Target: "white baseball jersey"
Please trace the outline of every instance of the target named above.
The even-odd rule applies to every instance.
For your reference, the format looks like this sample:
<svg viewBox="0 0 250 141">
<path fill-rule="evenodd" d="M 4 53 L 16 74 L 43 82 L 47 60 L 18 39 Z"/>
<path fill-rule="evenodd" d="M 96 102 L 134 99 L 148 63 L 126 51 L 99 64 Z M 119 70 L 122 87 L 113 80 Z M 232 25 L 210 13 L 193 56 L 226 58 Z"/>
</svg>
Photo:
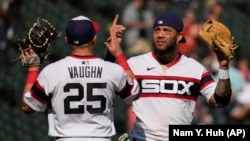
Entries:
<svg viewBox="0 0 250 141">
<path fill-rule="evenodd" d="M 33 109 L 38 112 L 42 112 L 48 109 L 48 114 L 49 130 L 48 132 L 49 136 L 58 137 L 78 137 L 89 138 L 102 137 L 106 138 L 115 135 L 116 132 L 114 127 L 113 108 L 113 100 L 116 95 L 118 95 L 128 103 L 139 93 L 139 90 L 137 81 L 131 81 L 122 67 L 114 63 L 108 62 L 94 56 L 68 56 L 60 60 L 45 67 L 40 73 L 35 83 L 30 91 L 25 94 L 25 102 Z"/>
<path fill-rule="evenodd" d="M 139 140 L 156 141 L 168 141 L 168 126 L 174 124 L 184 125 L 191 124 L 192 120 L 196 101 L 199 95 L 203 95 L 207 101 L 213 94 L 216 86 L 215 82 L 208 71 L 198 62 L 181 54 L 179 56 L 172 64 L 163 65 L 158 62 L 153 51 L 142 55 L 130 58 L 128 62 L 136 77 L 141 89 L 140 98 L 132 103 L 132 108 L 137 120 L 134 124 L 134 128 L 130 133 L 131 136 Z"/>
</svg>

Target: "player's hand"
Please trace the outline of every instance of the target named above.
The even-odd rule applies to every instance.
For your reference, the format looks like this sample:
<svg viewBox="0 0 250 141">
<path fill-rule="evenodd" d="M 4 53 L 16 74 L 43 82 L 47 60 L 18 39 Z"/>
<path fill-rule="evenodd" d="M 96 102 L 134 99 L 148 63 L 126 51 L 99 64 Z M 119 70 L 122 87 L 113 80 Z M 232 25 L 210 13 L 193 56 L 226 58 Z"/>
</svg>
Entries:
<svg viewBox="0 0 250 141">
<path fill-rule="evenodd" d="M 29 45 L 29 49 L 25 50 L 24 53 L 25 58 L 29 58 L 30 59 L 35 58 L 36 54 L 32 48 L 31 49 L 31 45 Z M 29 66 L 28 69 L 29 71 L 34 70 L 39 70 L 40 66 Z"/>
<path fill-rule="evenodd" d="M 108 38 L 108 40 L 104 43 L 107 48 L 111 54 L 115 57 L 120 54 L 123 53 L 121 47 L 120 48 L 121 39 L 118 39 L 123 36 L 121 36 L 123 32 L 126 28 L 122 25 L 117 25 L 117 23 L 119 16 L 117 13 L 110 28 L 110 38 Z"/>
<path fill-rule="evenodd" d="M 225 59 L 223 59 L 219 58 L 224 55 L 220 55 L 219 52 L 216 52 L 217 59 L 219 63 L 219 67 L 220 69 L 224 69 L 225 70 L 229 68 L 229 65 L 230 61 Z M 234 39 L 234 37 L 233 36 L 231 41 L 233 45 Z"/>
<path fill-rule="evenodd" d="M 123 38 L 123 34 L 124 33 L 120 32 L 116 34 L 117 38 L 119 43 L 121 43 Z M 106 42 L 110 43 L 111 41 L 111 37 L 108 37 L 106 41 Z"/>
</svg>

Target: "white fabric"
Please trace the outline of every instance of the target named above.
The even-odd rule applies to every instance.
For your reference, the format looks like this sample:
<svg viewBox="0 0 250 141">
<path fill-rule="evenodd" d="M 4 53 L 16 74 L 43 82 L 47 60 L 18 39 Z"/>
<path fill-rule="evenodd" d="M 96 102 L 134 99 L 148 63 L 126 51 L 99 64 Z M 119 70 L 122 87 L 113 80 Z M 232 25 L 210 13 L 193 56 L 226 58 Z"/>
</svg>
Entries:
<svg viewBox="0 0 250 141">
<path fill-rule="evenodd" d="M 115 92 L 120 92 L 127 83 L 127 74 L 119 65 L 105 61 L 95 57 L 76 57 L 68 56 L 63 59 L 49 65 L 44 68 L 40 73 L 37 79 L 41 88 L 40 95 L 45 95 L 49 97 L 51 96 L 51 104 L 53 108 L 48 110 L 48 118 L 49 128 L 48 135 L 56 137 L 109 137 L 114 136 L 116 132 L 114 127 L 113 106 L 113 101 L 116 94 Z M 48 107 L 49 103 L 42 102 L 39 96 L 32 96 L 32 89 L 31 92 L 26 93 L 25 100 L 30 107 L 39 112 L 43 112 Z M 139 90 L 138 88 L 130 88 L 133 90 L 130 97 L 135 97 Z M 133 86 L 138 87 L 138 84 Z M 128 97 L 123 97 L 125 98 L 132 99 Z"/>
<path fill-rule="evenodd" d="M 59 138 L 61 139 L 57 139 L 56 141 L 113 141 L 109 138 Z"/>
<path fill-rule="evenodd" d="M 89 20 L 90 22 L 90 19 L 86 17 L 81 15 L 82 16 L 78 16 L 71 19 L 73 20 L 77 20 L 75 21 L 80 20 Z"/>
<path fill-rule="evenodd" d="M 229 74 L 229 70 L 225 70 L 219 69 L 218 71 L 218 75 L 219 79 L 229 79 L 230 78 Z"/>
<path fill-rule="evenodd" d="M 187 57 L 182 55 L 169 67 L 164 66 L 158 63 L 154 57 L 153 58 L 152 52 L 151 52 L 135 57 L 130 58 L 128 61 L 131 68 L 136 76 L 137 79 L 140 84 L 142 92 L 139 99 L 133 102 L 133 111 L 137 116 L 137 122 L 135 122 L 134 127 L 130 134 L 133 137 L 140 140 L 155 141 L 168 141 L 168 126 L 171 124 L 177 124 L 186 125 L 191 124 L 193 117 L 194 110 L 196 102 L 198 96 L 194 96 L 193 86 L 196 86 L 195 90 L 199 90 L 195 93 L 198 95 L 203 95 L 207 101 L 208 101 L 214 92 L 216 86 L 215 81 L 211 78 L 209 82 L 203 81 L 207 83 L 201 87 L 199 87 L 201 80 L 202 76 L 207 73 L 206 69 L 199 63 L 193 59 Z"/>
</svg>

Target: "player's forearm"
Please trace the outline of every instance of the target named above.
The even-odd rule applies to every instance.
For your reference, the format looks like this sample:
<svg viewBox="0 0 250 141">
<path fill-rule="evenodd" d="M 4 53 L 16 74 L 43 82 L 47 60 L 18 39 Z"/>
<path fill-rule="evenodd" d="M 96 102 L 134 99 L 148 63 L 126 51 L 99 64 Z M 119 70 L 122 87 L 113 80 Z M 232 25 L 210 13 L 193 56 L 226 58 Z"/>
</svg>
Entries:
<svg viewBox="0 0 250 141">
<path fill-rule="evenodd" d="M 216 87 L 215 92 L 211 99 L 210 100 L 210 104 L 211 102 L 214 106 L 219 107 L 225 107 L 230 101 L 232 92 L 230 79 L 219 79 Z"/>
<path fill-rule="evenodd" d="M 25 94 L 31 89 L 33 85 L 37 78 L 39 72 L 39 68 L 41 67 L 37 66 L 32 66 L 34 67 L 29 67 L 28 70 L 27 78 L 26 79 L 26 83 L 24 87 L 22 98 L 22 111 L 28 114 L 34 112 L 25 102 L 24 99 Z"/>
<path fill-rule="evenodd" d="M 218 73 L 219 80 L 218 80 L 214 95 L 212 97 L 210 101 L 214 106 L 219 107 L 224 107 L 230 102 L 232 91 L 230 79 L 229 70 L 228 68 L 223 68 L 220 66 Z M 228 65 L 223 65 L 226 66 Z"/>
<path fill-rule="evenodd" d="M 217 86 L 215 92 L 217 95 L 217 96 L 222 97 L 230 97 L 232 92 L 231 87 L 230 79 L 219 79 L 218 84 L 217 82 Z"/>
<path fill-rule="evenodd" d="M 26 113 L 27 114 L 33 113 L 35 111 L 33 110 L 25 103 L 24 98 L 26 92 L 27 92 L 32 88 L 33 84 L 26 84 L 24 88 L 23 94 L 22 97 L 22 111 Z"/>
</svg>

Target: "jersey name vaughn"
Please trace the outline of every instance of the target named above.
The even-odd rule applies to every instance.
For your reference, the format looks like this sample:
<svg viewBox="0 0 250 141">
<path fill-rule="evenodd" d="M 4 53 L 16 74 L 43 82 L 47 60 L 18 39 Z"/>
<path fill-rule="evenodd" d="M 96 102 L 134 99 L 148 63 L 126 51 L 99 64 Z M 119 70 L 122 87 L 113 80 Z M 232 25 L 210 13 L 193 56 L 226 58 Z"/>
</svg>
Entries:
<svg viewBox="0 0 250 141">
<path fill-rule="evenodd" d="M 102 72 L 103 68 L 99 66 L 71 66 L 73 67 L 68 67 L 68 71 L 71 79 L 76 78 L 101 78 L 102 76 Z"/>
</svg>

